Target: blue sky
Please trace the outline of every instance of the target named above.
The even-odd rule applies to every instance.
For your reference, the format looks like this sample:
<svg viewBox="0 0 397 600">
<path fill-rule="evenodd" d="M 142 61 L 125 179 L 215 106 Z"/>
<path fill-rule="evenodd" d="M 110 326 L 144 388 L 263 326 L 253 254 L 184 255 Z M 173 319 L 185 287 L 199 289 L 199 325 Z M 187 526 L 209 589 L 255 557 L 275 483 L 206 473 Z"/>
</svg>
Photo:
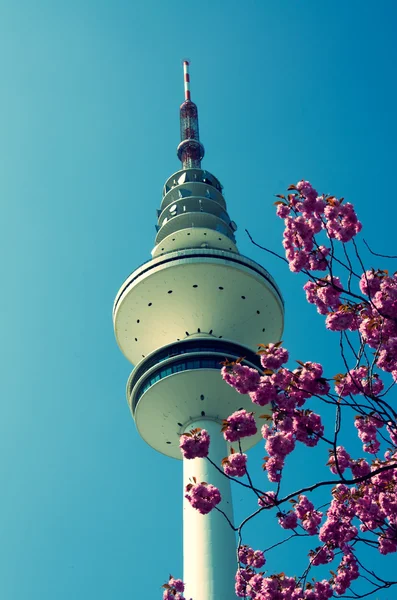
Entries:
<svg viewBox="0 0 397 600">
<path fill-rule="evenodd" d="M 239 224 L 239 250 L 266 266 L 276 278 L 286 298 L 285 342 L 295 359 L 323 361 L 330 376 L 338 371 L 336 338 L 326 333 L 322 320 L 304 300 L 301 277 L 291 275 L 284 265 L 251 245 L 243 231 L 247 227 L 258 242 L 280 251 L 282 226 L 274 213 L 273 196 L 301 178 L 310 179 L 319 191 L 342 195 L 356 204 L 367 240 L 381 253 L 395 253 L 394 192 L 397 123 L 395 110 L 397 51 L 395 41 L 396 3 L 386 0 L 376 3 L 366 0 L 333 1 L 220 0 L 191 3 L 129 0 L 3 0 L 0 4 L 0 175 L 2 278 L 1 313 L 2 331 L 2 417 L 0 421 L 0 596 L 6 600 L 125 599 L 143 595 L 150 600 L 161 597 L 160 586 L 170 572 L 181 576 L 181 464 L 154 453 L 137 435 L 123 394 L 130 367 L 114 342 L 111 317 L 113 297 L 128 274 L 149 257 L 154 241 L 155 208 L 159 207 L 164 180 L 177 169 L 178 108 L 183 99 L 181 58 L 191 59 L 192 96 L 199 106 L 201 138 L 207 150 L 204 165 L 222 181 L 230 215 Z M 320 474 L 324 458 L 301 454 L 289 472 L 291 488 L 307 478 L 307 466 Z M 247 541 L 258 547 L 269 545 L 279 533 L 272 519 L 265 517 L 250 532 Z M 269 558 L 269 566 L 295 575 L 297 546 Z M 236 515 L 240 516 L 254 507 L 254 500 L 235 494 Z M 252 460 L 260 464 L 262 448 L 252 450 Z M 364 254 L 367 266 L 378 266 L 374 259 Z M 394 597 L 392 592 L 377 595 L 382 600 Z"/>
</svg>

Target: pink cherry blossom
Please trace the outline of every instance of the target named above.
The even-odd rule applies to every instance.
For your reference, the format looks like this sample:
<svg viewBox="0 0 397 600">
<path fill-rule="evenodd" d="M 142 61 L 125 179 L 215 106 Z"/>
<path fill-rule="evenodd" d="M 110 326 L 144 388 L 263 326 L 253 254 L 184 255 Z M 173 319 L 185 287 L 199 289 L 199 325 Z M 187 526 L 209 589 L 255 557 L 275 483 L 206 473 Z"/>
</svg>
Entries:
<svg viewBox="0 0 397 600">
<path fill-rule="evenodd" d="M 327 564 L 332 561 L 335 555 L 332 549 L 326 544 L 322 545 L 309 553 L 310 558 L 312 566 L 318 566 L 322 564 Z"/>
<path fill-rule="evenodd" d="M 314 249 L 308 256 L 308 269 L 312 271 L 324 271 L 327 269 L 328 265 L 327 257 L 329 256 L 331 249 L 322 245 L 318 249 Z"/>
<path fill-rule="evenodd" d="M 307 209 L 310 210 L 310 207 L 313 211 L 315 207 L 315 201 L 318 195 L 316 190 L 312 186 L 309 181 L 300 180 L 296 185 L 297 190 L 301 193 L 301 195 L 305 197 L 308 202 L 306 206 Z"/>
<path fill-rule="evenodd" d="M 397 552 L 397 529 L 394 525 L 394 527 L 390 527 L 386 529 L 384 533 L 379 536 L 379 552 L 384 555 L 391 553 Z"/>
<path fill-rule="evenodd" d="M 276 432 L 271 434 L 268 431 L 267 436 L 267 440 L 265 446 L 265 448 L 269 455 L 274 457 L 285 458 L 288 454 L 292 452 L 295 446 L 295 442 L 293 434 L 291 433 Z M 262 433 L 263 435 L 265 425 L 262 429 Z"/>
<path fill-rule="evenodd" d="M 351 552 L 347 552 L 343 557 L 343 558 L 337 569 L 337 574 L 334 580 L 333 588 L 335 592 L 339 595 L 343 595 L 350 586 L 352 582 L 359 577 L 359 571 L 357 562 L 354 556 Z"/>
<path fill-rule="evenodd" d="M 368 462 L 364 459 L 357 459 L 359 460 L 355 460 L 351 461 L 351 468 L 353 476 L 356 478 L 362 477 L 367 475 L 371 472 L 371 468 Z"/>
<path fill-rule="evenodd" d="M 237 391 L 243 395 L 255 390 L 259 383 L 260 379 L 260 374 L 257 370 L 237 362 L 230 367 L 224 366 L 221 371 L 223 379 Z"/>
<path fill-rule="evenodd" d="M 279 513 L 278 517 L 278 521 L 280 525 L 283 529 L 296 529 L 298 524 L 298 519 L 297 514 L 293 511 L 289 511 L 285 514 Z"/>
<path fill-rule="evenodd" d="M 272 457 L 265 457 L 265 460 L 263 468 L 266 470 L 268 478 L 270 482 L 277 483 L 281 481 L 282 471 L 284 467 L 285 461 L 284 459 L 278 456 Z"/>
<path fill-rule="evenodd" d="M 249 567 L 255 568 L 259 568 L 263 567 L 266 561 L 265 557 L 263 552 L 259 550 L 254 551 L 253 549 L 246 545 L 242 545 L 239 549 L 238 556 L 239 556 L 239 560 L 243 565 L 247 565 Z"/>
<path fill-rule="evenodd" d="M 327 600 L 333 597 L 333 591 L 330 583 L 326 579 L 321 581 L 317 581 L 312 589 L 307 589 L 304 593 L 304 600 Z M 291 600 L 295 600 L 292 597 Z"/>
<path fill-rule="evenodd" d="M 280 367 L 288 361 L 289 355 L 288 351 L 279 344 L 270 343 L 262 348 L 259 352 L 261 359 L 261 363 L 264 369 L 278 370 Z"/>
<path fill-rule="evenodd" d="M 392 423 L 391 421 L 387 426 L 386 428 L 389 435 L 391 441 L 394 446 L 397 446 L 397 422 Z"/>
<path fill-rule="evenodd" d="M 276 496 L 275 492 L 271 491 L 268 491 L 258 499 L 258 503 L 260 507 L 268 508 L 276 505 Z"/>
<path fill-rule="evenodd" d="M 175 588 L 176 591 L 182 593 L 184 592 L 184 586 L 185 588 L 183 581 L 180 579 L 176 579 L 172 577 L 171 577 L 168 582 L 171 587 Z"/>
<path fill-rule="evenodd" d="M 311 535 L 315 535 L 318 531 L 319 525 L 322 519 L 323 513 L 319 511 L 315 510 L 313 503 L 304 495 L 299 496 L 299 501 L 294 507 L 295 512 L 298 518 L 301 522 L 303 528 Z"/>
<path fill-rule="evenodd" d="M 346 469 L 350 467 L 351 463 L 351 459 L 345 448 L 342 446 L 338 446 L 336 449 L 336 457 L 334 452 L 332 450 L 327 464 L 330 468 L 330 469 L 333 474 L 338 474 L 338 472 L 343 474 Z"/>
<path fill-rule="evenodd" d="M 356 314 L 355 308 L 348 305 L 340 305 L 338 310 L 329 312 L 326 317 L 325 323 L 327 328 L 332 331 L 356 331 L 359 327 L 359 320 Z"/>
<path fill-rule="evenodd" d="M 231 453 L 227 458 L 223 459 L 222 464 L 225 474 L 234 477 L 241 477 L 245 475 L 246 471 L 247 455 L 242 453 Z"/>
<path fill-rule="evenodd" d="M 380 349 L 379 348 L 378 356 L 376 362 L 378 367 L 388 372 L 394 372 L 397 368 L 397 337 L 393 337 L 384 341 Z"/>
<path fill-rule="evenodd" d="M 283 219 L 285 219 L 290 214 L 291 208 L 286 205 L 282 203 L 281 203 L 277 205 L 277 216 L 278 216 Z"/>
<path fill-rule="evenodd" d="M 161 587 L 165 588 L 163 594 L 163 600 L 185 600 L 183 595 L 184 589 L 184 584 L 182 580 L 173 578 L 171 575 L 168 582 Z"/>
<path fill-rule="evenodd" d="M 288 199 L 283 196 L 283 202 L 277 202 L 277 215 L 284 220 L 285 226 L 283 243 L 291 272 L 298 272 L 303 269 L 322 270 L 327 269 L 327 257 L 330 249 L 315 243 L 315 237 L 323 228 L 328 237 L 345 243 L 349 241 L 361 230 L 362 226 L 357 217 L 353 205 L 329 196 L 318 196 L 316 191 L 309 182 L 301 180 L 295 187 L 296 193 L 288 195 Z"/>
<path fill-rule="evenodd" d="M 223 423 L 222 431 L 225 439 L 230 442 L 234 442 L 239 440 L 244 437 L 255 435 L 257 432 L 257 428 L 253 414 L 243 409 L 232 413 Z"/>
<path fill-rule="evenodd" d="M 203 458 L 208 456 L 210 437 L 206 430 L 197 428 L 198 429 L 193 429 L 189 432 L 182 435 L 181 434 L 179 446 L 185 459 Z"/>
<path fill-rule="evenodd" d="M 381 271 L 376 271 L 372 269 L 367 271 L 361 275 L 359 286 L 362 293 L 372 298 L 375 294 L 377 292 L 380 290 L 382 278 L 385 276 L 385 273 Z"/>
<path fill-rule="evenodd" d="M 235 584 L 235 592 L 237 597 L 246 598 L 247 594 L 249 594 L 251 589 L 249 585 L 250 584 L 250 580 L 254 573 L 251 569 L 239 569 L 236 574 L 235 579 L 236 583 Z"/>
<path fill-rule="evenodd" d="M 249 395 L 253 403 L 260 406 L 264 406 L 274 401 L 277 397 L 277 387 L 274 383 L 272 377 L 266 376 L 262 376 L 260 379 L 259 384 L 254 391 L 250 391 Z"/>
<path fill-rule="evenodd" d="M 379 451 L 380 443 L 377 437 L 377 430 L 383 426 L 383 421 L 379 417 L 375 415 L 357 416 L 355 419 L 354 424 L 357 429 L 359 438 L 363 443 L 363 450 L 371 454 L 375 454 Z"/>
<path fill-rule="evenodd" d="M 342 303 L 340 297 L 343 291 L 343 287 L 339 278 L 328 275 L 327 276 L 317 281 L 318 282 L 309 281 L 304 285 L 304 289 L 306 292 L 306 297 L 309 303 L 315 304 L 319 313 L 325 315 L 331 310 L 337 310 Z"/>
<path fill-rule="evenodd" d="M 367 366 L 363 366 L 350 370 L 346 375 L 338 374 L 335 378 L 335 390 L 340 396 L 345 397 L 349 395 L 362 394 L 373 396 L 379 395 L 383 391 L 384 386 L 382 381 L 377 373 L 372 373 L 371 376 L 368 376 L 369 371 Z"/>
<path fill-rule="evenodd" d="M 322 424 L 320 415 L 317 414 L 311 411 L 296 411 L 293 419 L 294 425 L 294 431 L 296 440 L 301 442 L 310 447 L 316 446 L 324 432 L 324 427 Z"/>
<path fill-rule="evenodd" d="M 372 301 L 379 313 L 383 316 L 390 318 L 397 318 L 397 274 L 392 277 L 386 276 L 382 278 L 379 290 L 373 295 Z"/>
<path fill-rule="evenodd" d="M 204 515 L 209 513 L 221 500 L 221 496 L 219 490 L 213 485 L 205 483 L 196 483 L 186 485 L 186 492 L 185 497 L 191 505 L 194 508 Z"/>
</svg>

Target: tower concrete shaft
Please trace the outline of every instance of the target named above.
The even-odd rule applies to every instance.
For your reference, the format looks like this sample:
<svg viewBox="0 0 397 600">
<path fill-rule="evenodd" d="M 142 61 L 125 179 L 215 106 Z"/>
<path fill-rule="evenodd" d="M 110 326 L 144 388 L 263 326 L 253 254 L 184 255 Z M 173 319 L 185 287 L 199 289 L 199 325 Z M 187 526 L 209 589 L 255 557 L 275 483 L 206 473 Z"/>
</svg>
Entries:
<svg viewBox="0 0 397 600">
<path fill-rule="evenodd" d="M 183 461 L 183 484 L 185 489 L 194 476 L 198 481 L 207 481 L 219 489 L 222 499 L 221 507 L 226 516 L 215 510 L 207 515 L 202 515 L 191 507 L 185 497 L 183 508 L 183 544 L 184 550 L 183 565 L 183 576 L 186 583 L 186 599 L 231 599 L 235 596 L 234 589 L 234 578 L 236 570 L 236 534 L 225 518 L 234 523 L 230 480 L 221 473 L 207 460 L 197 458 Z M 217 421 L 201 418 L 189 425 L 188 430 L 199 427 L 208 431 L 211 439 L 209 456 L 214 464 L 220 465 L 223 458 L 228 455 L 229 451 L 228 445 L 220 433 L 220 427 Z"/>
<path fill-rule="evenodd" d="M 156 238 L 151 260 L 138 267 L 126 280 L 116 296 L 113 311 L 114 329 L 118 346 L 134 367 L 127 384 L 127 398 L 138 432 L 147 443 L 163 454 L 180 460 L 179 435 L 196 427 L 206 428 L 211 437 L 210 458 L 219 466 L 230 450 L 221 433 L 222 420 L 241 407 L 253 412 L 256 418 L 264 409 L 256 410 L 248 396 L 239 394 L 221 379 L 221 362 L 244 357 L 243 363 L 261 372 L 261 365 L 256 351 L 259 343 L 279 342 L 282 333 L 284 312 L 282 296 L 273 278 L 263 267 L 238 252 L 235 237 L 236 225 L 228 215 L 222 186 L 217 178 L 200 166 L 205 152 L 199 138 L 197 107 L 191 102 L 188 63 L 184 62 L 185 101 L 180 108 L 181 140 L 177 152 L 183 166 L 165 182 L 160 208 L 157 212 Z M 228 518 L 215 511 L 203 517 L 184 500 L 184 578 L 187 585 L 187 597 L 196 600 L 230 600 L 234 595 L 234 574 L 237 567 L 234 532 L 229 523 L 234 523 L 229 480 L 205 459 L 184 460 L 184 490 L 190 478 L 211 483 L 221 490 L 222 501 L 218 506 Z M 246 451 L 261 438 L 259 434 L 242 440 L 242 450 Z"/>
</svg>

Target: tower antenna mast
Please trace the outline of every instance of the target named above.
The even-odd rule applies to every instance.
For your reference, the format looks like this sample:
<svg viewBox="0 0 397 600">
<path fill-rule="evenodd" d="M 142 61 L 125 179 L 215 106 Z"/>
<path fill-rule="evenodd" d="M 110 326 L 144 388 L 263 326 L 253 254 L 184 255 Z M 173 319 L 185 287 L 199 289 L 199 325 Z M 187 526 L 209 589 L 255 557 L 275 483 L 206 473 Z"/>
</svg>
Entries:
<svg viewBox="0 0 397 600">
<path fill-rule="evenodd" d="M 181 141 L 177 149 L 177 155 L 182 164 L 182 169 L 191 168 L 201 168 L 201 162 L 205 152 L 204 147 L 201 143 L 199 137 L 198 110 L 196 104 L 191 101 L 189 63 L 189 61 L 183 60 L 184 84 L 184 90 L 185 100 L 180 107 L 180 133 Z"/>
<path fill-rule="evenodd" d="M 190 65 L 189 61 L 185 60 L 183 62 L 184 79 L 184 83 L 185 101 L 190 101 L 191 99 L 190 86 L 190 80 L 189 65 Z"/>
</svg>

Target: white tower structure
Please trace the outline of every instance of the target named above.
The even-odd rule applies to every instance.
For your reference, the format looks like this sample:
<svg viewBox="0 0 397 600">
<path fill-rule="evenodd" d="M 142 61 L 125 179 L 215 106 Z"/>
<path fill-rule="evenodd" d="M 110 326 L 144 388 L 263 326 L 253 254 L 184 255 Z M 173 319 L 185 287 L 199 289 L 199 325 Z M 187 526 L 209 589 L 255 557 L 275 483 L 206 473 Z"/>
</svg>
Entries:
<svg viewBox="0 0 397 600">
<path fill-rule="evenodd" d="M 139 433 L 150 446 L 169 457 L 182 460 L 179 444 L 179 435 L 196 427 L 205 428 L 211 436 L 210 457 L 217 465 L 230 451 L 220 431 L 222 421 L 239 408 L 254 409 L 249 397 L 240 395 L 223 381 L 220 374 L 221 361 L 245 357 L 242 363 L 261 370 L 260 360 L 255 351 L 259 343 L 278 342 L 283 328 L 283 300 L 275 281 L 263 267 L 238 252 L 235 239 L 236 225 L 228 215 L 221 185 L 217 178 L 200 166 L 205 150 L 199 139 L 197 106 L 190 99 L 189 63 L 184 61 L 185 100 L 180 108 L 181 141 L 176 151 L 182 167 L 165 182 L 158 216 L 157 233 L 151 259 L 135 270 L 125 281 L 116 296 L 113 311 L 114 330 L 119 348 L 134 367 L 127 384 L 127 399 Z M 183 548 L 186 597 L 195 600 L 233 600 L 236 567 L 235 534 L 223 515 L 214 510 L 208 515 L 202 516 L 184 500 L 183 518 L 184 536 Z M 214 484 L 220 489 L 222 500 L 218 506 L 233 523 L 230 482 L 205 459 L 183 460 L 183 489 L 192 478 Z M 254 445 L 260 436 L 245 438 L 244 450 Z"/>
</svg>

